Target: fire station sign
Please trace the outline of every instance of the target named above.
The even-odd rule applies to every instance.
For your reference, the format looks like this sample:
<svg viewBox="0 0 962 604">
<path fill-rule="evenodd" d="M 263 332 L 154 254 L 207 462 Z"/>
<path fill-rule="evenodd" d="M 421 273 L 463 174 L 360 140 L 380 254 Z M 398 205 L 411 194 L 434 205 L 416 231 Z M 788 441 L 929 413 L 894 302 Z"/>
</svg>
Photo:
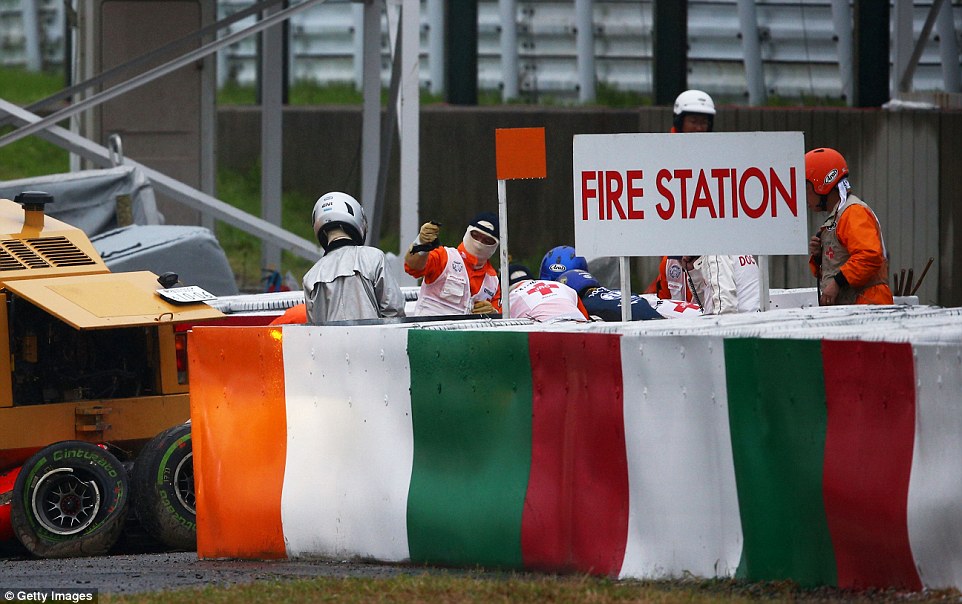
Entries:
<svg viewBox="0 0 962 604">
<path fill-rule="evenodd" d="M 807 254 L 807 220 L 804 172 L 804 140 L 802 132 L 757 132 L 749 133 L 647 134 L 574 135 L 573 153 L 575 245 L 580 256 L 642 256 L 728 254 Z"/>
</svg>

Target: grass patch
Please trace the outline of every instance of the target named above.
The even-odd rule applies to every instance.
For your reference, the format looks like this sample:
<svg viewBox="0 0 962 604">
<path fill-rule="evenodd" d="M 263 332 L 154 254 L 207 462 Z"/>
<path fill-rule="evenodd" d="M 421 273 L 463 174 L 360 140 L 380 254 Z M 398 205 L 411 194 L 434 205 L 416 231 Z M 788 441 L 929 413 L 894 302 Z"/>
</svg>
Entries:
<svg viewBox="0 0 962 604">
<path fill-rule="evenodd" d="M 0 68 L 0 89 L 5 100 L 22 106 L 27 105 L 51 95 L 65 87 L 64 77 L 62 73 L 56 72 L 31 72 L 18 68 Z"/>
<path fill-rule="evenodd" d="M 288 104 L 293 106 L 316 105 L 360 105 L 363 101 L 363 93 L 356 89 L 353 82 L 344 82 L 323 84 L 310 80 L 299 80 L 290 84 L 288 95 Z M 250 85 L 243 85 L 235 83 L 228 83 L 217 93 L 217 103 L 223 105 L 253 105 L 258 103 L 256 86 Z M 498 90 L 479 90 L 477 104 L 481 106 L 492 106 L 504 104 L 535 104 L 530 96 L 511 100 L 506 103 L 502 102 L 502 93 Z M 419 105 L 445 104 L 446 100 L 444 94 L 434 94 L 422 87 L 419 92 Z M 389 97 L 389 89 L 381 87 L 381 106 L 386 105 Z M 545 96 L 545 104 L 550 103 L 550 98 Z"/>
<path fill-rule="evenodd" d="M 439 604 L 470 602 L 555 603 L 582 603 L 599 604 L 633 602 L 682 602 L 701 603 L 775 601 L 814 602 L 933 602 L 958 597 L 958 592 L 909 593 L 892 591 L 849 592 L 832 588 L 802 589 L 790 582 L 748 583 L 725 579 L 711 580 L 689 579 L 670 581 L 620 581 L 584 576 L 555 576 L 549 575 L 424 573 L 386 578 L 320 578 L 307 580 L 273 581 L 227 587 L 210 587 L 134 595 L 100 595 L 103 604 L 192 604 L 197 601 L 213 604 L 253 604 L 335 602 L 343 603 L 420 602 Z"/>
<path fill-rule="evenodd" d="M 69 154 L 55 145 L 33 135 L 0 148 L 0 180 L 11 180 L 64 172 L 69 170 Z M 55 73 L 32 73 L 21 69 L 3 68 L 0 72 L 0 94 L 5 100 L 21 106 L 30 104 L 54 93 L 64 86 L 63 75 Z M 0 127 L 0 134 L 6 134 L 14 130 L 12 126 Z"/>
<path fill-rule="evenodd" d="M 28 137 L 0 148 L 0 180 L 13 180 L 43 175 L 61 173 L 69 171 L 69 153 L 53 144 L 35 137 Z M 9 127 L 0 128 L 0 134 L 6 134 L 13 129 Z"/>
<path fill-rule="evenodd" d="M 235 227 L 218 222 L 215 227 L 215 234 L 229 260 L 239 288 L 244 291 L 259 291 L 264 289 L 263 280 L 267 272 L 278 267 L 261 267 L 261 243 L 258 238 Z M 230 205 L 256 216 L 261 216 L 260 165 L 243 174 L 230 171 L 220 171 L 218 175 L 218 197 Z M 294 193 L 282 193 L 282 226 L 287 230 L 310 241 L 314 240 L 311 214 L 315 200 Z M 280 271 L 283 277 L 289 271 L 298 283 L 314 262 L 284 251 L 282 255 Z"/>
<path fill-rule="evenodd" d="M 602 83 L 599 83 L 596 88 L 596 104 L 602 106 L 618 108 L 632 108 L 644 106 L 652 106 L 653 101 L 651 96 L 632 91 L 623 90 L 613 86 Z"/>
</svg>

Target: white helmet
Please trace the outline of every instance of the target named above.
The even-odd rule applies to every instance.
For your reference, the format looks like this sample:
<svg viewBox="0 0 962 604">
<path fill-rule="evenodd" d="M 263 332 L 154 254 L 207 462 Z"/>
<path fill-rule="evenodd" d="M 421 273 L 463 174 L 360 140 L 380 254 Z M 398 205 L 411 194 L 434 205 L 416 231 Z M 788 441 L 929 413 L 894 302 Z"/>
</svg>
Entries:
<svg viewBox="0 0 962 604">
<path fill-rule="evenodd" d="M 709 94 L 699 90 L 692 89 L 682 92 L 676 99 L 674 105 L 674 114 L 679 115 L 683 113 L 698 113 L 712 115 L 716 115 L 715 105 Z"/>
<path fill-rule="evenodd" d="M 341 227 L 349 236 L 356 245 L 363 245 L 367 230 L 367 220 L 363 209 L 357 200 L 351 196 L 340 192 L 330 192 L 320 197 L 315 203 L 312 215 L 314 232 L 323 249 L 327 249 L 327 237 L 322 235 L 324 231 L 332 227 Z"/>
<path fill-rule="evenodd" d="M 704 114 L 709 116 L 709 130 L 712 130 L 713 122 L 713 117 L 716 113 L 714 102 L 708 94 L 702 91 L 694 89 L 690 89 L 679 94 L 674 103 L 673 111 L 675 128 L 680 131 L 684 114 L 689 113 Z"/>
</svg>

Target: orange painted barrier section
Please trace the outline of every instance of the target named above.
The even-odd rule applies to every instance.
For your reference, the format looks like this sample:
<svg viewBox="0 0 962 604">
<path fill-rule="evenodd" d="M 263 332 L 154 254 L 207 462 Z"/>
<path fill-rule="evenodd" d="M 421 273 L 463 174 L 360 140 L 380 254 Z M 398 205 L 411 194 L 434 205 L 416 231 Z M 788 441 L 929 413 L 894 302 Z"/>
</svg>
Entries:
<svg viewBox="0 0 962 604">
<path fill-rule="evenodd" d="M 545 128 L 524 128 L 496 129 L 496 171 L 498 180 L 542 178 L 546 178 Z"/>
<path fill-rule="evenodd" d="M 281 518 L 281 497 L 286 459 L 287 428 L 281 327 L 196 327 L 189 334 L 189 369 L 191 381 L 191 411 L 197 509 L 197 552 L 199 558 L 240 558 L 269 559 L 286 557 Z"/>
</svg>

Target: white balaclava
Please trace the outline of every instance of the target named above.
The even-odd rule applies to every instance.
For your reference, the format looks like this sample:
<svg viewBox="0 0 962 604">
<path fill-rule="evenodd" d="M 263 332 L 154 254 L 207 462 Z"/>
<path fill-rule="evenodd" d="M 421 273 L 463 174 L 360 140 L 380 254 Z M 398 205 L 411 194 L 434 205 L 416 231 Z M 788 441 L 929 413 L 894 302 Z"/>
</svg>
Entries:
<svg viewBox="0 0 962 604">
<path fill-rule="evenodd" d="M 472 230 L 478 231 L 490 236 L 489 234 L 472 226 L 467 227 L 463 239 L 463 243 L 466 251 L 477 258 L 481 262 L 488 260 L 494 253 L 498 245 L 497 239 L 494 244 L 486 245 L 474 239 L 471 235 Z"/>
<path fill-rule="evenodd" d="M 324 232 L 327 238 L 328 244 L 340 239 L 351 239 L 350 235 L 342 228 L 338 226 L 332 226 L 325 229 Z"/>
</svg>

